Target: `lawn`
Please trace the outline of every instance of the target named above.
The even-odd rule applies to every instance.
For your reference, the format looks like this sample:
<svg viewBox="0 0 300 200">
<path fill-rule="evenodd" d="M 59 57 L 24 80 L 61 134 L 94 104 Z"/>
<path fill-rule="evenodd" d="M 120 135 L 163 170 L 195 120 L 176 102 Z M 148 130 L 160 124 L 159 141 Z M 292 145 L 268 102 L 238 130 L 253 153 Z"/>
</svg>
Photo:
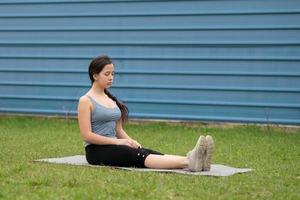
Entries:
<svg viewBox="0 0 300 200">
<path fill-rule="evenodd" d="M 76 119 L 43 118 L 38 117 L 0 116 L 0 199 L 149 199 L 300 199 L 300 128 L 281 128 L 277 126 L 268 126 L 264 127 L 252 125 L 224 126 L 210 125 L 198 123 L 188 123 L 184 124 L 160 122 L 128 123 L 125 128 L 128 134 L 137 140 L 144 146 L 166 153 L 183 155 L 194 146 L 196 140 L 200 134 L 210 134 L 214 137 L 216 146 L 214 158 L 214 163 L 230 165 L 235 167 L 254 168 L 253 172 L 226 177 L 193 176 L 176 174 L 145 172 L 135 172 L 105 168 L 94 168 L 30 162 L 40 158 L 66 156 L 84 154 L 83 144 L 81 140 Z"/>
</svg>

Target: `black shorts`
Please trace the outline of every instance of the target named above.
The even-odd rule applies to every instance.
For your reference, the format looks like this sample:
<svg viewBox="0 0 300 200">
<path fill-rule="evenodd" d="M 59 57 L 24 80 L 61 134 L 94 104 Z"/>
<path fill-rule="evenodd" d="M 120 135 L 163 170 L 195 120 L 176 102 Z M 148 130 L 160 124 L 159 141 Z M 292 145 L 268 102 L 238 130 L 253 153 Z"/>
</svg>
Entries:
<svg viewBox="0 0 300 200">
<path fill-rule="evenodd" d="M 91 144 L 85 147 L 86 154 L 86 158 L 89 164 L 96 165 L 106 165 L 111 166 L 128 167 L 132 167 L 145 168 L 144 162 L 145 162 L 146 157 L 150 154 L 164 155 L 161 153 L 150 149 L 142 148 L 137 148 L 139 149 L 128 147 L 130 146 L 122 145 L 97 145 Z"/>
</svg>

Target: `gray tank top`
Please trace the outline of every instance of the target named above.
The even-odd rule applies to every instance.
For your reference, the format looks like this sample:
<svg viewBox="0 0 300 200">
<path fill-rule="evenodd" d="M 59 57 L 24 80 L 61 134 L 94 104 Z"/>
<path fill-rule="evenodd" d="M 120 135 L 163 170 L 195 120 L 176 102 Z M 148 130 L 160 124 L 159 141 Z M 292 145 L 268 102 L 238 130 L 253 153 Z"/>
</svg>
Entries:
<svg viewBox="0 0 300 200">
<path fill-rule="evenodd" d="M 91 101 L 93 105 L 94 108 L 91 114 L 91 124 L 92 132 L 103 136 L 116 138 L 116 133 L 115 126 L 116 128 L 116 123 L 121 116 L 121 112 L 117 105 L 115 108 L 108 108 L 100 104 L 90 96 L 86 95 Z M 91 143 L 89 143 L 85 141 L 85 146 L 89 145 Z"/>
</svg>

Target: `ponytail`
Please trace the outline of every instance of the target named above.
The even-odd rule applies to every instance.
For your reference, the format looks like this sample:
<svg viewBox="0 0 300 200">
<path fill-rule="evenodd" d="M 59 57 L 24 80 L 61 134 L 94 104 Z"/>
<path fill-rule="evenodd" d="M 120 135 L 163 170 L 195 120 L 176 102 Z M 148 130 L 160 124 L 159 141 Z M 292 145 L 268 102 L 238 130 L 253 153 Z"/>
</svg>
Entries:
<svg viewBox="0 0 300 200">
<path fill-rule="evenodd" d="M 124 123 L 128 121 L 128 115 L 129 111 L 126 105 L 122 102 L 117 100 L 117 98 L 111 94 L 108 90 L 109 89 L 104 89 L 104 93 L 110 98 L 114 101 L 115 101 L 117 105 L 121 111 L 121 116 L 123 124 Z"/>
</svg>

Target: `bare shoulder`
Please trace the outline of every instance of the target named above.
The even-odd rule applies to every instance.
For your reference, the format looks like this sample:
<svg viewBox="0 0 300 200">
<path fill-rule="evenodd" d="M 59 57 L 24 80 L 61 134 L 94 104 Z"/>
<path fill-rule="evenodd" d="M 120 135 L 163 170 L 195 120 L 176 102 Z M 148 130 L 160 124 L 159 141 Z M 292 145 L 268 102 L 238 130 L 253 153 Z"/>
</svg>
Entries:
<svg viewBox="0 0 300 200">
<path fill-rule="evenodd" d="M 89 121 L 91 112 L 93 111 L 93 107 L 91 102 L 89 101 L 88 97 L 84 96 L 83 96 L 79 98 L 79 100 L 77 110 L 78 119 L 79 125 L 84 126 L 85 126 L 90 123 Z"/>
<path fill-rule="evenodd" d="M 79 100 L 78 106 L 83 107 L 87 108 L 86 107 L 92 108 L 92 104 L 89 98 L 85 95 L 84 95 L 80 97 Z"/>
<path fill-rule="evenodd" d="M 79 100 L 80 103 L 89 103 L 90 102 L 89 98 L 85 95 L 84 95 L 80 97 Z"/>
</svg>

